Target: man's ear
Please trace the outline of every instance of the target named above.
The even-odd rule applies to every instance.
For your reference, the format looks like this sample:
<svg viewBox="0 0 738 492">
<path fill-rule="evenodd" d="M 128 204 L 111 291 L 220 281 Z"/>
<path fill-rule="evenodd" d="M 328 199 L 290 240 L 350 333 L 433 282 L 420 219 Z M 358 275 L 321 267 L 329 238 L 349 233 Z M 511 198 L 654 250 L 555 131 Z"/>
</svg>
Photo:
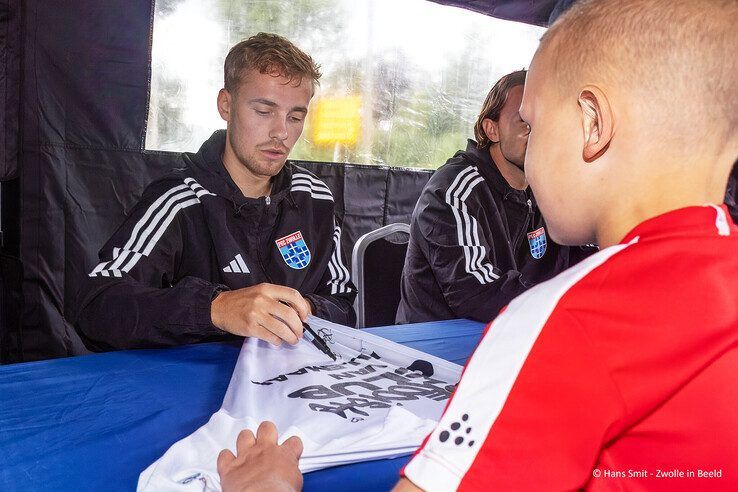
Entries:
<svg viewBox="0 0 738 492">
<path fill-rule="evenodd" d="M 482 128 L 488 139 L 493 143 L 497 143 L 500 141 L 499 134 L 499 128 L 498 123 L 488 118 L 484 118 L 482 122 Z"/>
<path fill-rule="evenodd" d="M 224 87 L 219 92 L 217 98 L 217 103 L 218 111 L 222 119 L 229 123 L 230 120 L 231 104 L 232 100 L 231 95 Z"/>
<path fill-rule="evenodd" d="M 590 162 L 603 154 L 607 149 L 614 133 L 614 122 L 612 110 L 608 100 L 603 91 L 595 86 L 587 86 L 580 91 L 578 102 L 581 111 L 583 134 L 583 145 L 582 156 L 585 162 Z"/>
</svg>

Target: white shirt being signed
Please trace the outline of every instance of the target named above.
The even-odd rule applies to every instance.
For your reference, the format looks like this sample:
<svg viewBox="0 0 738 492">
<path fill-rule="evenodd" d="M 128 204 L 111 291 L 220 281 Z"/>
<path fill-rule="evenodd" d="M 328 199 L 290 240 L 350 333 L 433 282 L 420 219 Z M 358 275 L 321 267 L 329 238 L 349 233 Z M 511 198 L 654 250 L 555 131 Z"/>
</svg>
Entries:
<svg viewBox="0 0 738 492">
<path fill-rule="evenodd" d="M 255 339 L 247 339 L 244 343 L 222 406 L 204 426 L 172 446 L 164 455 L 140 474 L 138 490 L 221 490 L 215 463 L 219 452 L 226 447 L 234 451 L 237 434 L 246 427 L 254 431 L 263 420 L 272 420 L 281 432 L 280 441 L 297 434 L 305 445 L 299 468 L 304 472 L 360 461 L 399 456 L 413 452 L 434 428 L 461 373 L 460 366 L 360 331 L 311 318 L 310 323 L 326 340 L 339 360 L 333 361 L 304 339 L 294 346 L 275 347 Z"/>
</svg>

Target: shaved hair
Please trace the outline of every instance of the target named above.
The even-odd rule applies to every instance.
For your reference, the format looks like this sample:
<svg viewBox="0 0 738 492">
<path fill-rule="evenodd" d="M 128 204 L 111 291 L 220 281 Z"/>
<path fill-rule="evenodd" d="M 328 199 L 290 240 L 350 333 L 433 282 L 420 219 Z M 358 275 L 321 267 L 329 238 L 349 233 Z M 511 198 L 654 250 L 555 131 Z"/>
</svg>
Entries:
<svg viewBox="0 0 738 492">
<path fill-rule="evenodd" d="M 625 94 L 637 97 L 640 103 L 648 105 L 654 124 L 668 126 L 669 135 L 692 130 L 691 137 L 697 141 L 714 137 L 719 146 L 738 137 L 738 28 L 738 0 L 580 0 L 558 18 L 541 39 L 539 51 L 552 71 L 562 96 L 577 96 L 571 92 L 589 84 L 613 87 Z"/>
</svg>

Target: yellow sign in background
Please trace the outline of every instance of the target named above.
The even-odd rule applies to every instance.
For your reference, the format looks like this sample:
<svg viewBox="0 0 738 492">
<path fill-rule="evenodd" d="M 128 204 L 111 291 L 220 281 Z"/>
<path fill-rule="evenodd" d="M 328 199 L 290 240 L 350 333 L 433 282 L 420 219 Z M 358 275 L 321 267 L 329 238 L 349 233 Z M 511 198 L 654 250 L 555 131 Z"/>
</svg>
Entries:
<svg viewBox="0 0 738 492">
<path fill-rule="evenodd" d="M 347 97 L 328 97 L 318 100 L 313 110 L 314 118 L 312 122 L 312 134 L 313 142 L 318 145 L 333 144 L 340 144 L 351 146 L 356 144 L 361 133 L 361 114 L 362 100 L 361 96 L 349 96 Z"/>
</svg>

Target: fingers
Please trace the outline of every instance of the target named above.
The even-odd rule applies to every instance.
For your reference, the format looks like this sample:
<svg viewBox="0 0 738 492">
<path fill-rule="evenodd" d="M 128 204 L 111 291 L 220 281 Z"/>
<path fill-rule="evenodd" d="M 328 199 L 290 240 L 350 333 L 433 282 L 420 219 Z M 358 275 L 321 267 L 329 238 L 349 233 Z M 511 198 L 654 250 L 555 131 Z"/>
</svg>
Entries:
<svg viewBox="0 0 738 492">
<path fill-rule="evenodd" d="M 237 450 L 237 454 L 241 454 L 251 447 L 256 443 L 256 438 L 251 430 L 245 429 L 240 432 L 237 438 L 236 445 Z"/>
<path fill-rule="evenodd" d="M 288 287 L 270 284 L 269 287 L 269 295 L 273 296 L 274 298 L 290 305 L 297 313 L 301 321 L 305 321 L 311 310 L 307 300 L 296 290 Z"/>
<path fill-rule="evenodd" d="M 264 442 L 272 444 L 276 444 L 278 437 L 278 432 L 275 424 L 269 421 L 263 421 L 259 426 L 257 430 L 257 434 L 256 439 L 259 443 Z"/>
<path fill-rule="evenodd" d="M 303 327 L 302 322 L 299 317 L 297 312 L 289 305 L 279 302 L 278 302 L 273 314 L 276 318 L 284 323 L 295 335 L 295 344 L 298 339 L 302 337 Z"/>
<path fill-rule="evenodd" d="M 219 474 L 223 475 L 225 470 L 236 458 L 234 454 L 228 449 L 223 449 L 219 454 L 217 460 L 217 469 Z"/>
<path fill-rule="evenodd" d="M 300 293 L 296 291 L 297 297 L 291 304 L 292 306 L 298 313 L 300 320 L 303 321 L 307 320 L 308 315 L 309 315 L 313 312 L 309 303 Z"/>
<path fill-rule="evenodd" d="M 282 340 L 293 345 L 299 342 L 297 336 L 287 324 L 274 316 L 275 315 L 271 314 L 260 320 L 259 324 L 264 328 Z"/>
<path fill-rule="evenodd" d="M 280 337 L 276 335 L 261 325 L 259 325 L 254 328 L 250 330 L 246 336 L 254 337 L 265 341 L 277 347 L 281 345 L 283 341 Z"/>
<path fill-rule="evenodd" d="M 303 444 L 301 440 L 298 436 L 292 436 L 283 443 L 282 446 L 285 449 L 298 460 L 302 454 L 303 450 Z"/>
</svg>

